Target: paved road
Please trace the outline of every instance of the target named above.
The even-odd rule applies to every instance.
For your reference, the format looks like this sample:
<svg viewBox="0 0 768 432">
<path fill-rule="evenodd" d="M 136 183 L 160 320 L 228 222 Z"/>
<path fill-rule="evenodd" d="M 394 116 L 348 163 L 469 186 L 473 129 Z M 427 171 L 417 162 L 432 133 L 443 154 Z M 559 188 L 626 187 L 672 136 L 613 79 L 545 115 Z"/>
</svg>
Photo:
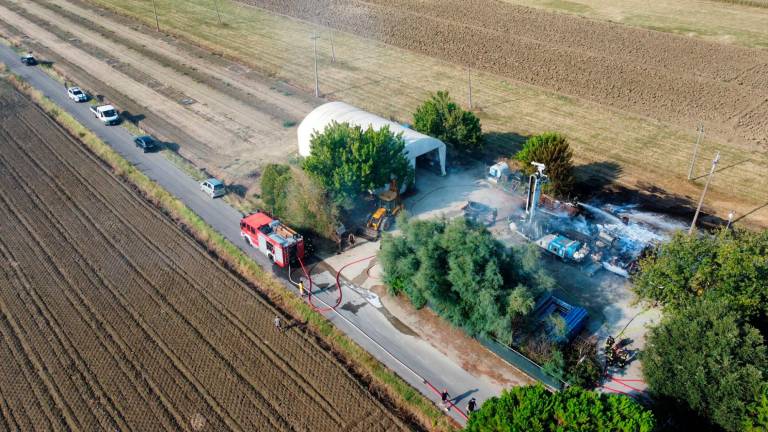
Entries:
<svg viewBox="0 0 768 432">
<path fill-rule="evenodd" d="M 458 397 L 457 405 L 464 409 L 470 397 L 475 397 L 480 402 L 501 392 L 501 387 L 483 378 L 475 377 L 422 339 L 401 332 L 387 318 L 381 310 L 372 306 L 354 290 L 344 287 L 342 291 L 345 300 L 339 309 L 323 314 L 336 326 L 391 369 L 433 401 L 439 401 L 439 397 L 421 379 L 425 379 L 439 389 L 447 388 L 452 397 Z M 271 264 L 266 257 L 245 245 L 240 237 L 239 220 L 243 215 L 220 199 L 214 200 L 200 192 L 198 183 L 161 155 L 153 153 L 145 154 L 134 147 L 131 134 L 124 128 L 117 126 L 106 126 L 93 117 L 86 104 L 78 104 L 68 100 L 64 86 L 36 67 L 27 67 L 21 64 L 17 54 L 9 47 L 0 45 L 0 61 L 64 109 L 152 179 L 177 197 L 209 224 L 242 249 L 264 268 L 271 269 Z M 328 303 L 335 303 L 337 290 L 318 294 L 319 299 Z M 452 411 L 451 415 L 463 425 L 464 419 L 457 413 Z M 287 280 L 281 279 L 287 288 L 297 291 Z"/>
</svg>

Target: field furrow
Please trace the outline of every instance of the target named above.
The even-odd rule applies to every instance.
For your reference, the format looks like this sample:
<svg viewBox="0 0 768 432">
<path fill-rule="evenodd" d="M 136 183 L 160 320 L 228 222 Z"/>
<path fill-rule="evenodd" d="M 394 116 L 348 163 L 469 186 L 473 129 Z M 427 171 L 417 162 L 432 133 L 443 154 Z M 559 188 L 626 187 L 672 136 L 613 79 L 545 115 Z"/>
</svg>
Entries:
<svg viewBox="0 0 768 432">
<path fill-rule="evenodd" d="M 51 430 L 305 430 L 330 431 L 354 429 L 399 430 L 404 426 L 361 386 L 336 360 L 299 327 L 279 334 L 270 323 L 278 312 L 201 250 L 199 246 L 68 137 L 36 108 L 5 84 L 0 84 L 0 234 L 0 259 L 13 264 L 12 271 L 0 272 L 0 331 L 4 335 L 0 355 L 13 361 L 0 367 L 0 386 L 13 389 L 13 393 L 0 392 L 0 406 L 8 428 Z"/>
</svg>

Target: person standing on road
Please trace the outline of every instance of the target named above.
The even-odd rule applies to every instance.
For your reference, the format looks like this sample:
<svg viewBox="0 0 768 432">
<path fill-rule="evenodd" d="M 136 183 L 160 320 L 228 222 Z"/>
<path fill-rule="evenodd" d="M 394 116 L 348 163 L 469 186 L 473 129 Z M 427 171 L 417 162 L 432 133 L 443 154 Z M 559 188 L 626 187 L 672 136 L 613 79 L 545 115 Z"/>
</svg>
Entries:
<svg viewBox="0 0 768 432">
<path fill-rule="evenodd" d="M 470 414 L 474 412 L 476 408 L 476 400 L 474 397 L 469 400 L 467 407 L 468 414 Z"/>
<path fill-rule="evenodd" d="M 278 332 L 282 332 L 282 328 L 281 321 L 280 317 L 276 315 L 274 319 L 274 322 L 275 328 Z"/>
<path fill-rule="evenodd" d="M 447 390 L 445 388 L 441 394 L 441 398 L 443 406 L 446 411 L 450 410 L 449 398 L 449 394 Z"/>
</svg>

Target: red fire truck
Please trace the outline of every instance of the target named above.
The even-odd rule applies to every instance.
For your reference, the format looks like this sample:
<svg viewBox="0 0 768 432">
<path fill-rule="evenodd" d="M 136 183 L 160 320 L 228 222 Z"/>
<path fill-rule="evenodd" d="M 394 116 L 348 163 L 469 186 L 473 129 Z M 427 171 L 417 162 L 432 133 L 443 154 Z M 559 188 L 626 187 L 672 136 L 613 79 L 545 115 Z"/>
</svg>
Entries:
<svg viewBox="0 0 768 432">
<path fill-rule="evenodd" d="M 245 217 L 240 221 L 241 235 L 248 244 L 258 249 L 277 265 L 284 268 L 291 264 L 296 264 L 297 260 L 304 258 L 304 241 L 302 236 L 264 212 L 256 212 Z"/>
</svg>

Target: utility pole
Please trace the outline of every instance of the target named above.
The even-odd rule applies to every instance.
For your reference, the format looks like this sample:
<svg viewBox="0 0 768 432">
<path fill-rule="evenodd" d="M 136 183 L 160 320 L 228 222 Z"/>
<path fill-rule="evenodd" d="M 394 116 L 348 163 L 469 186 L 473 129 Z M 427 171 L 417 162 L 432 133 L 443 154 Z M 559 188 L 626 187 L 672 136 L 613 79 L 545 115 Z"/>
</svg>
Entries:
<svg viewBox="0 0 768 432">
<path fill-rule="evenodd" d="M 335 50 L 333 38 L 333 32 L 332 27 L 331 29 L 329 24 L 330 43 L 331 44 L 332 58 L 332 62 L 335 62 L 336 58 L 335 57 Z"/>
<path fill-rule="evenodd" d="M 713 177 L 718 163 L 720 158 L 720 152 L 718 151 L 714 159 L 713 159 L 711 168 L 706 182 L 699 201 L 695 214 L 688 232 L 689 235 L 693 234 L 696 228 L 696 223 L 707 191 L 711 181 Z"/>
<path fill-rule="evenodd" d="M 218 22 L 221 27 L 222 24 L 221 16 L 220 14 L 218 0 L 214 0 L 214 2 L 218 19 Z"/>
<path fill-rule="evenodd" d="M 320 97 L 319 88 L 318 70 L 317 51 L 317 40 L 319 36 L 315 34 L 311 39 L 313 40 L 314 58 L 314 63 L 315 85 L 315 97 Z"/>
<path fill-rule="evenodd" d="M 697 126 L 697 131 L 698 133 L 696 142 L 694 147 L 692 159 L 689 169 L 688 176 L 688 180 L 692 180 L 694 168 L 697 157 L 697 153 L 700 141 L 704 133 L 704 125 L 700 122 Z"/>
<path fill-rule="evenodd" d="M 467 69 L 468 90 L 468 100 L 469 110 L 473 109 L 472 97 L 472 93 L 471 72 L 471 67 L 468 66 Z"/>
<path fill-rule="evenodd" d="M 735 216 L 735 212 L 733 210 L 728 213 L 728 221 L 726 226 L 725 231 L 728 231 L 732 223 Z"/>
<path fill-rule="evenodd" d="M 155 0 L 152 0 L 153 8 L 156 21 L 156 27 L 158 32 L 160 32 L 159 21 L 158 15 L 157 12 L 156 4 Z"/>
</svg>

